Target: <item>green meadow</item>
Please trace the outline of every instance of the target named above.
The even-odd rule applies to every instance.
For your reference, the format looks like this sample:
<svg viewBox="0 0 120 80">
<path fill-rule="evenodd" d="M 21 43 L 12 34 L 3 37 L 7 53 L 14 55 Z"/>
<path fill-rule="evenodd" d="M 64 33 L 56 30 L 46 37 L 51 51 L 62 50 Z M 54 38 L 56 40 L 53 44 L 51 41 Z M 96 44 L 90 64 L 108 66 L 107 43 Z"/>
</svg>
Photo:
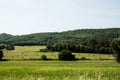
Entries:
<svg viewBox="0 0 120 80">
<path fill-rule="evenodd" d="M 41 48 L 46 48 L 43 46 L 26 46 L 22 47 L 20 46 L 16 46 L 16 49 L 13 51 L 9 51 L 3 50 L 4 54 L 3 61 L 0 61 L 0 80 L 120 80 L 120 64 L 115 61 L 113 56 L 112 55 L 102 54 L 81 53 L 73 53 L 76 57 L 76 58 L 80 59 L 81 57 L 85 57 L 90 60 L 85 60 L 67 61 L 59 61 L 57 56 L 58 54 L 58 52 L 45 52 L 47 53 L 39 52 L 40 47 Z M 45 61 L 41 60 L 40 59 L 42 54 L 44 54 L 50 59 Z"/>
<path fill-rule="evenodd" d="M 29 60 L 34 59 L 32 60 L 37 60 L 41 58 L 41 54 L 42 56 L 43 54 L 47 56 L 48 59 L 56 59 L 57 61 L 58 57 L 58 52 L 41 52 L 38 50 L 45 48 L 45 46 L 17 46 L 16 45 L 15 50 L 11 51 L 8 51 L 4 50 L 4 55 L 3 59 L 12 60 Z M 76 58 L 80 59 L 82 57 L 86 57 L 87 59 L 94 60 L 114 60 L 114 59 L 113 55 L 109 54 L 99 54 L 85 53 L 72 53 L 74 54 Z"/>
</svg>

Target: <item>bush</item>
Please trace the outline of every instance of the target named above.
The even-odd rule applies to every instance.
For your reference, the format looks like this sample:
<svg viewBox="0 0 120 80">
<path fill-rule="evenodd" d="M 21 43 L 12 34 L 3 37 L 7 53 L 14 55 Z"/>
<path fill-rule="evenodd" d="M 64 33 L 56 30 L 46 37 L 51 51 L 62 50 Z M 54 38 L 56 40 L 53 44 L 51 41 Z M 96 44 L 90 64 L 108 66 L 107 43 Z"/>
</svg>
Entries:
<svg viewBox="0 0 120 80">
<path fill-rule="evenodd" d="M 85 57 L 81 57 L 81 60 L 87 60 L 87 58 Z"/>
<path fill-rule="evenodd" d="M 41 60 L 47 60 L 47 59 L 46 55 L 41 55 Z"/>
<path fill-rule="evenodd" d="M 12 45 L 7 45 L 6 48 L 6 50 L 14 50 L 16 48 Z"/>
<path fill-rule="evenodd" d="M 62 50 L 58 55 L 59 60 L 75 60 L 75 55 L 72 54 L 71 51 L 67 50 Z"/>
<path fill-rule="evenodd" d="M 3 52 L 1 50 L 0 52 L 0 60 L 1 60 L 3 56 Z"/>
<path fill-rule="evenodd" d="M 0 44 L 0 49 L 4 49 L 5 48 L 5 44 Z"/>
</svg>

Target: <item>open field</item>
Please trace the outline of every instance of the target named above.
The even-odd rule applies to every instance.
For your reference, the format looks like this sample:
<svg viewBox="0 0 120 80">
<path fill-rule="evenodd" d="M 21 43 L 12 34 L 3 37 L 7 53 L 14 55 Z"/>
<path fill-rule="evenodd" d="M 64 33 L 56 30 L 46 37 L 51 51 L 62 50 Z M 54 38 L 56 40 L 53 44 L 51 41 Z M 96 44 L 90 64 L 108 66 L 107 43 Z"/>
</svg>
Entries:
<svg viewBox="0 0 120 80">
<path fill-rule="evenodd" d="M 0 80 L 52 80 L 50 79 L 55 80 L 120 80 L 120 64 L 117 63 L 112 60 L 105 60 L 99 61 L 101 60 L 94 61 L 96 60 L 90 61 L 89 60 L 83 61 L 35 61 L 31 60 L 33 61 L 6 61 L 0 62 Z"/>
<path fill-rule="evenodd" d="M 115 61 L 113 56 L 112 55 L 98 54 L 87 54 L 83 53 L 77 54 L 79 53 L 73 53 L 75 54 L 77 58 L 85 57 L 92 60 L 86 60 L 68 61 L 61 61 L 57 60 L 56 61 L 58 52 L 51 53 L 53 52 L 41 53 L 43 52 L 38 52 L 40 48 L 44 48 L 45 47 L 35 46 L 27 46 L 23 47 L 17 46 L 15 51 L 5 51 L 4 49 L 4 59 L 7 59 L 7 61 L 0 61 L 0 80 L 120 80 L 120 64 L 116 62 Z M 48 58 L 52 59 L 56 59 L 55 60 L 51 60 L 45 61 L 39 60 L 42 54 L 45 54 Z"/>
<path fill-rule="evenodd" d="M 8 51 L 4 50 L 4 55 L 3 59 L 16 60 L 24 60 L 29 59 L 27 60 L 34 59 L 40 59 L 41 55 L 44 54 L 48 57 L 46 58 L 53 59 L 58 59 L 58 52 L 39 52 L 39 49 L 44 48 L 46 47 L 44 46 L 26 46 L 22 47 L 20 46 L 16 46 L 16 49 L 12 51 Z M 98 54 L 84 53 L 79 53 L 81 54 L 77 53 L 72 53 L 75 54 L 75 57 L 80 59 L 82 57 L 86 57 L 88 59 L 97 60 L 101 59 L 102 60 L 114 60 L 114 59 L 113 55 L 103 54 Z"/>
</svg>

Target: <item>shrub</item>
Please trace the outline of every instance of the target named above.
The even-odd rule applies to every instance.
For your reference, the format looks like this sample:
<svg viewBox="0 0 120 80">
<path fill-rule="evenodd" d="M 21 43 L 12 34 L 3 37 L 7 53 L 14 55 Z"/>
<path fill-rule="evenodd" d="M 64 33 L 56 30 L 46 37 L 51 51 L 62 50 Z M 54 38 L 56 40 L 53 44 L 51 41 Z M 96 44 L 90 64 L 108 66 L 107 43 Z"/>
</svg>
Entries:
<svg viewBox="0 0 120 80">
<path fill-rule="evenodd" d="M 46 55 L 41 55 L 41 60 L 47 60 L 47 59 Z"/>
<path fill-rule="evenodd" d="M 0 60 L 1 60 L 3 56 L 3 53 L 0 49 Z"/>
<path fill-rule="evenodd" d="M 75 55 L 72 54 L 71 51 L 67 50 L 62 50 L 58 55 L 59 60 L 75 60 Z"/>
<path fill-rule="evenodd" d="M 0 49 L 4 49 L 5 48 L 5 44 L 0 44 Z"/>
<path fill-rule="evenodd" d="M 81 60 L 87 60 L 87 58 L 85 57 L 81 57 Z"/>
<path fill-rule="evenodd" d="M 16 48 L 12 45 L 7 45 L 6 48 L 6 50 L 14 50 Z"/>
</svg>

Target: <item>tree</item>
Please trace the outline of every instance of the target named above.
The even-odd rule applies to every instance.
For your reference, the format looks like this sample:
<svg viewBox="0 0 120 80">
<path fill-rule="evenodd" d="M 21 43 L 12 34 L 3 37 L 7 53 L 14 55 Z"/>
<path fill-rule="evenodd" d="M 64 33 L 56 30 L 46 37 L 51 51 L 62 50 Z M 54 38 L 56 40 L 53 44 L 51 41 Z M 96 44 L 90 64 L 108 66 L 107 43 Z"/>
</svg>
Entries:
<svg viewBox="0 0 120 80">
<path fill-rule="evenodd" d="M 59 60 L 75 60 L 75 55 L 72 54 L 71 51 L 67 50 L 62 50 L 58 55 Z"/>
<path fill-rule="evenodd" d="M 3 56 L 3 53 L 0 49 L 0 60 L 1 60 Z"/>
<path fill-rule="evenodd" d="M 116 61 L 120 63 L 120 38 L 116 38 L 118 39 L 114 39 L 111 43 L 111 49 L 112 49 L 114 56 L 115 54 L 116 60 Z"/>
</svg>

